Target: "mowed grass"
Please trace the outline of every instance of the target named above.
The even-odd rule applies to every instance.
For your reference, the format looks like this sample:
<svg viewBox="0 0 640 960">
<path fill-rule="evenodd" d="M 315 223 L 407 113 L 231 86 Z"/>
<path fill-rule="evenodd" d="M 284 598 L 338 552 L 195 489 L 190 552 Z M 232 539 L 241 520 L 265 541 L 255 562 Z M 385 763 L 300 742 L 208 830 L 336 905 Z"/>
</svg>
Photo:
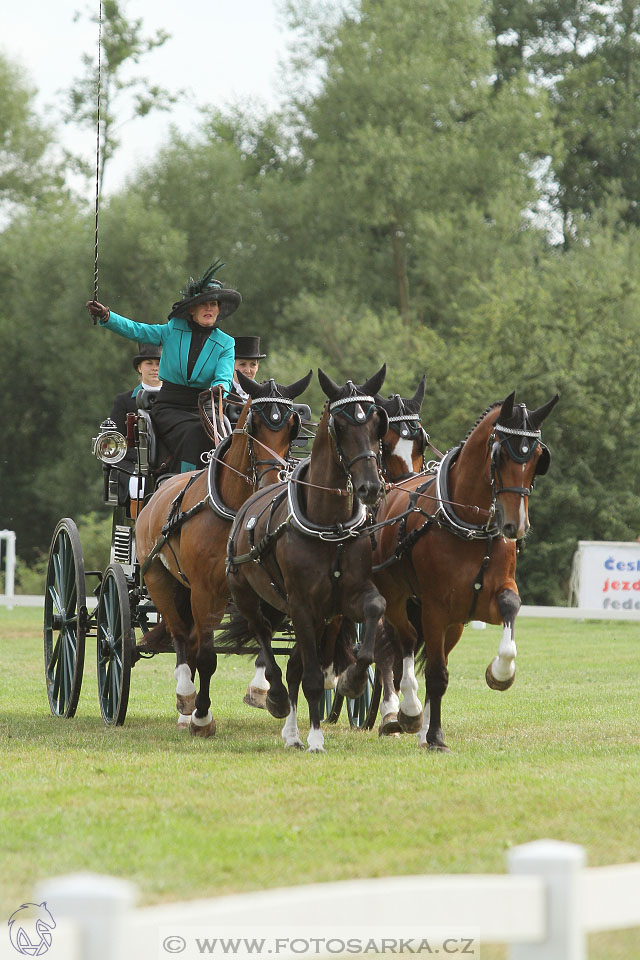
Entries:
<svg viewBox="0 0 640 960">
<path fill-rule="evenodd" d="M 622 622 L 518 621 L 517 683 L 504 694 L 488 689 L 483 672 L 497 650 L 500 628 L 466 629 L 450 660 L 450 684 L 443 705 L 443 728 L 452 753 L 442 756 L 418 748 L 415 737 L 380 739 L 375 732 L 351 731 L 345 717 L 325 730 L 326 755 L 285 752 L 280 736 L 281 722 L 241 703 L 253 666 L 248 658 L 221 658 L 212 686 L 217 736 L 204 742 L 175 729 L 173 656 L 161 655 L 134 667 L 126 725 L 116 729 L 104 728 L 97 702 L 94 641 L 88 642 L 83 689 L 76 717 L 66 721 L 50 716 L 43 674 L 41 610 L 0 608 L 2 711 L 2 776 L 0 784 L 0 832 L 3 854 L 1 897 L 4 916 L 30 897 L 38 879 L 83 869 L 130 878 L 138 886 L 144 904 L 287 885 L 399 874 L 478 872 L 505 872 L 505 853 L 511 846 L 544 837 L 584 844 L 590 866 L 640 860 L 640 625 Z M 592 957 L 640 957 L 640 931 L 591 937 Z M 301 711 L 301 731 L 307 736 L 306 708 Z M 497 947 L 482 957 L 502 957 Z"/>
</svg>

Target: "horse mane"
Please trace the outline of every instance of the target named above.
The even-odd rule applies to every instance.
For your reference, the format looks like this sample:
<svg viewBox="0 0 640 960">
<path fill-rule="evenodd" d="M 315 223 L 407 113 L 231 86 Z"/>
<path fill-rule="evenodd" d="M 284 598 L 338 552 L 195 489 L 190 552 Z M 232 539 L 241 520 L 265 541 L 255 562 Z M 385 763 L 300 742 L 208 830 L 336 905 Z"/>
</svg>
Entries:
<svg viewBox="0 0 640 960">
<path fill-rule="evenodd" d="M 479 416 L 462 441 L 463 445 L 469 438 L 474 431 L 491 411 L 498 407 L 501 407 L 504 401 L 495 401 L 487 407 L 483 413 Z"/>
</svg>

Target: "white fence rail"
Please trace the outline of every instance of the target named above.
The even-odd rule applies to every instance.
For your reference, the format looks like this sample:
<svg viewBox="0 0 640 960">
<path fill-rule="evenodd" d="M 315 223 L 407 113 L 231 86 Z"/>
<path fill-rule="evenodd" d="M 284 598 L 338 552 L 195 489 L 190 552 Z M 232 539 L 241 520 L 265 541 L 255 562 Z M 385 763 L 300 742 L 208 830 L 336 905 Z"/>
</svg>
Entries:
<svg viewBox="0 0 640 960">
<path fill-rule="evenodd" d="M 56 923 L 47 960 L 151 960 L 178 954 L 186 960 L 205 954 L 224 960 L 226 952 L 243 958 L 256 953 L 255 949 L 203 949 L 196 936 L 235 938 L 236 943 L 252 938 L 317 936 L 320 929 L 323 942 L 338 931 L 344 940 L 364 930 L 372 938 L 380 929 L 399 940 L 445 930 L 458 939 L 457 950 L 440 950 L 440 954 L 479 957 L 482 943 L 508 943 L 510 960 L 587 960 L 586 937 L 589 932 L 640 926 L 640 863 L 585 869 L 585 850 L 577 845 L 542 839 L 513 849 L 508 856 L 509 875 L 451 875 L 385 878 L 306 886 L 133 910 L 135 889 L 125 881 L 86 873 L 56 878 L 39 885 L 35 900 L 45 904 Z M 262 951 L 277 954 L 279 960 L 291 960 L 305 954 L 298 941 L 280 940 L 281 948 Z M 0 960 L 17 957 L 8 935 L 0 948 Z M 307 959 L 338 952 L 318 946 L 306 953 Z M 462 938 L 469 938 L 464 954 L 461 948 Z"/>
</svg>

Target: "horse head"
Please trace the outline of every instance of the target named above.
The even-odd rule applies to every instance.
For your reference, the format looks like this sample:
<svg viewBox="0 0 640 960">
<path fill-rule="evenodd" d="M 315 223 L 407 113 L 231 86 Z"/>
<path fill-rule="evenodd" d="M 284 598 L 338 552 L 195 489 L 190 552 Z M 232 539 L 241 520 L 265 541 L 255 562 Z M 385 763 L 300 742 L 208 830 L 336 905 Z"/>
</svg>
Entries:
<svg viewBox="0 0 640 960">
<path fill-rule="evenodd" d="M 377 404 L 386 411 L 388 418 L 388 428 L 381 440 L 383 467 L 389 480 L 399 480 L 420 472 L 424 464 L 424 451 L 429 438 L 420 421 L 420 412 L 425 394 L 426 376 L 423 376 L 412 398 L 404 398 L 398 393 L 385 398 L 377 394 L 375 398 Z"/>
<path fill-rule="evenodd" d="M 550 452 L 541 440 L 541 425 L 559 399 L 559 394 L 535 410 L 529 411 L 524 403 L 515 405 L 515 390 L 501 404 L 488 441 L 492 494 L 496 504 L 495 519 L 501 534 L 510 540 L 518 540 L 524 537 L 529 528 L 528 507 L 528 497 L 533 488 L 535 476 L 547 474 L 550 463 Z"/>
<path fill-rule="evenodd" d="M 354 384 L 350 379 L 343 387 L 337 384 L 319 368 L 318 375 L 321 388 L 328 399 L 328 430 L 334 458 L 342 467 L 350 481 L 359 500 L 366 505 L 374 505 L 380 498 L 383 488 L 378 468 L 378 456 L 379 442 L 388 430 L 388 417 L 386 411 L 375 403 L 375 394 L 381 389 L 386 373 L 386 364 L 378 372 L 361 385 Z"/>
<path fill-rule="evenodd" d="M 243 390 L 249 395 L 251 402 L 244 425 L 244 429 L 253 442 L 261 449 L 274 453 L 280 458 L 287 458 L 292 441 L 298 436 L 301 424 L 301 417 L 293 401 L 308 387 L 312 376 L 312 371 L 298 381 L 288 385 L 279 384 L 273 379 L 257 383 L 243 375 L 241 371 L 236 371 L 237 379 Z M 262 459 L 254 456 L 254 469 L 260 465 L 269 465 L 269 469 L 255 478 L 258 486 L 266 475 L 283 466 L 273 459 Z"/>
</svg>

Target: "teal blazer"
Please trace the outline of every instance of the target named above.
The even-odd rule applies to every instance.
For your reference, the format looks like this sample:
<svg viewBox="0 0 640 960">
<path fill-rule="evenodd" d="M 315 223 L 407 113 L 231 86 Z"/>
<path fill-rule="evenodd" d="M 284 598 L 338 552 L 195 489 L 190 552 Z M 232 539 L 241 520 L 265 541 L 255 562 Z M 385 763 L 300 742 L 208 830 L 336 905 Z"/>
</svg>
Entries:
<svg viewBox="0 0 640 960">
<path fill-rule="evenodd" d="M 234 369 L 235 343 L 234 338 L 215 327 L 204 344 L 193 369 L 191 378 L 187 378 L 187 366 L 191 337 L 191 331 L 187 320 L 173 317 L 165 324 L 149 324 L 136 322 L 111 312 L 106 321 L 99 321 L 100 325 L 127 339 L 162 346 L 159 373 L 160 380 L 203 390 L 211 386 L 221 385 L 226 393 L 231 391 Z"/>
</svg>

